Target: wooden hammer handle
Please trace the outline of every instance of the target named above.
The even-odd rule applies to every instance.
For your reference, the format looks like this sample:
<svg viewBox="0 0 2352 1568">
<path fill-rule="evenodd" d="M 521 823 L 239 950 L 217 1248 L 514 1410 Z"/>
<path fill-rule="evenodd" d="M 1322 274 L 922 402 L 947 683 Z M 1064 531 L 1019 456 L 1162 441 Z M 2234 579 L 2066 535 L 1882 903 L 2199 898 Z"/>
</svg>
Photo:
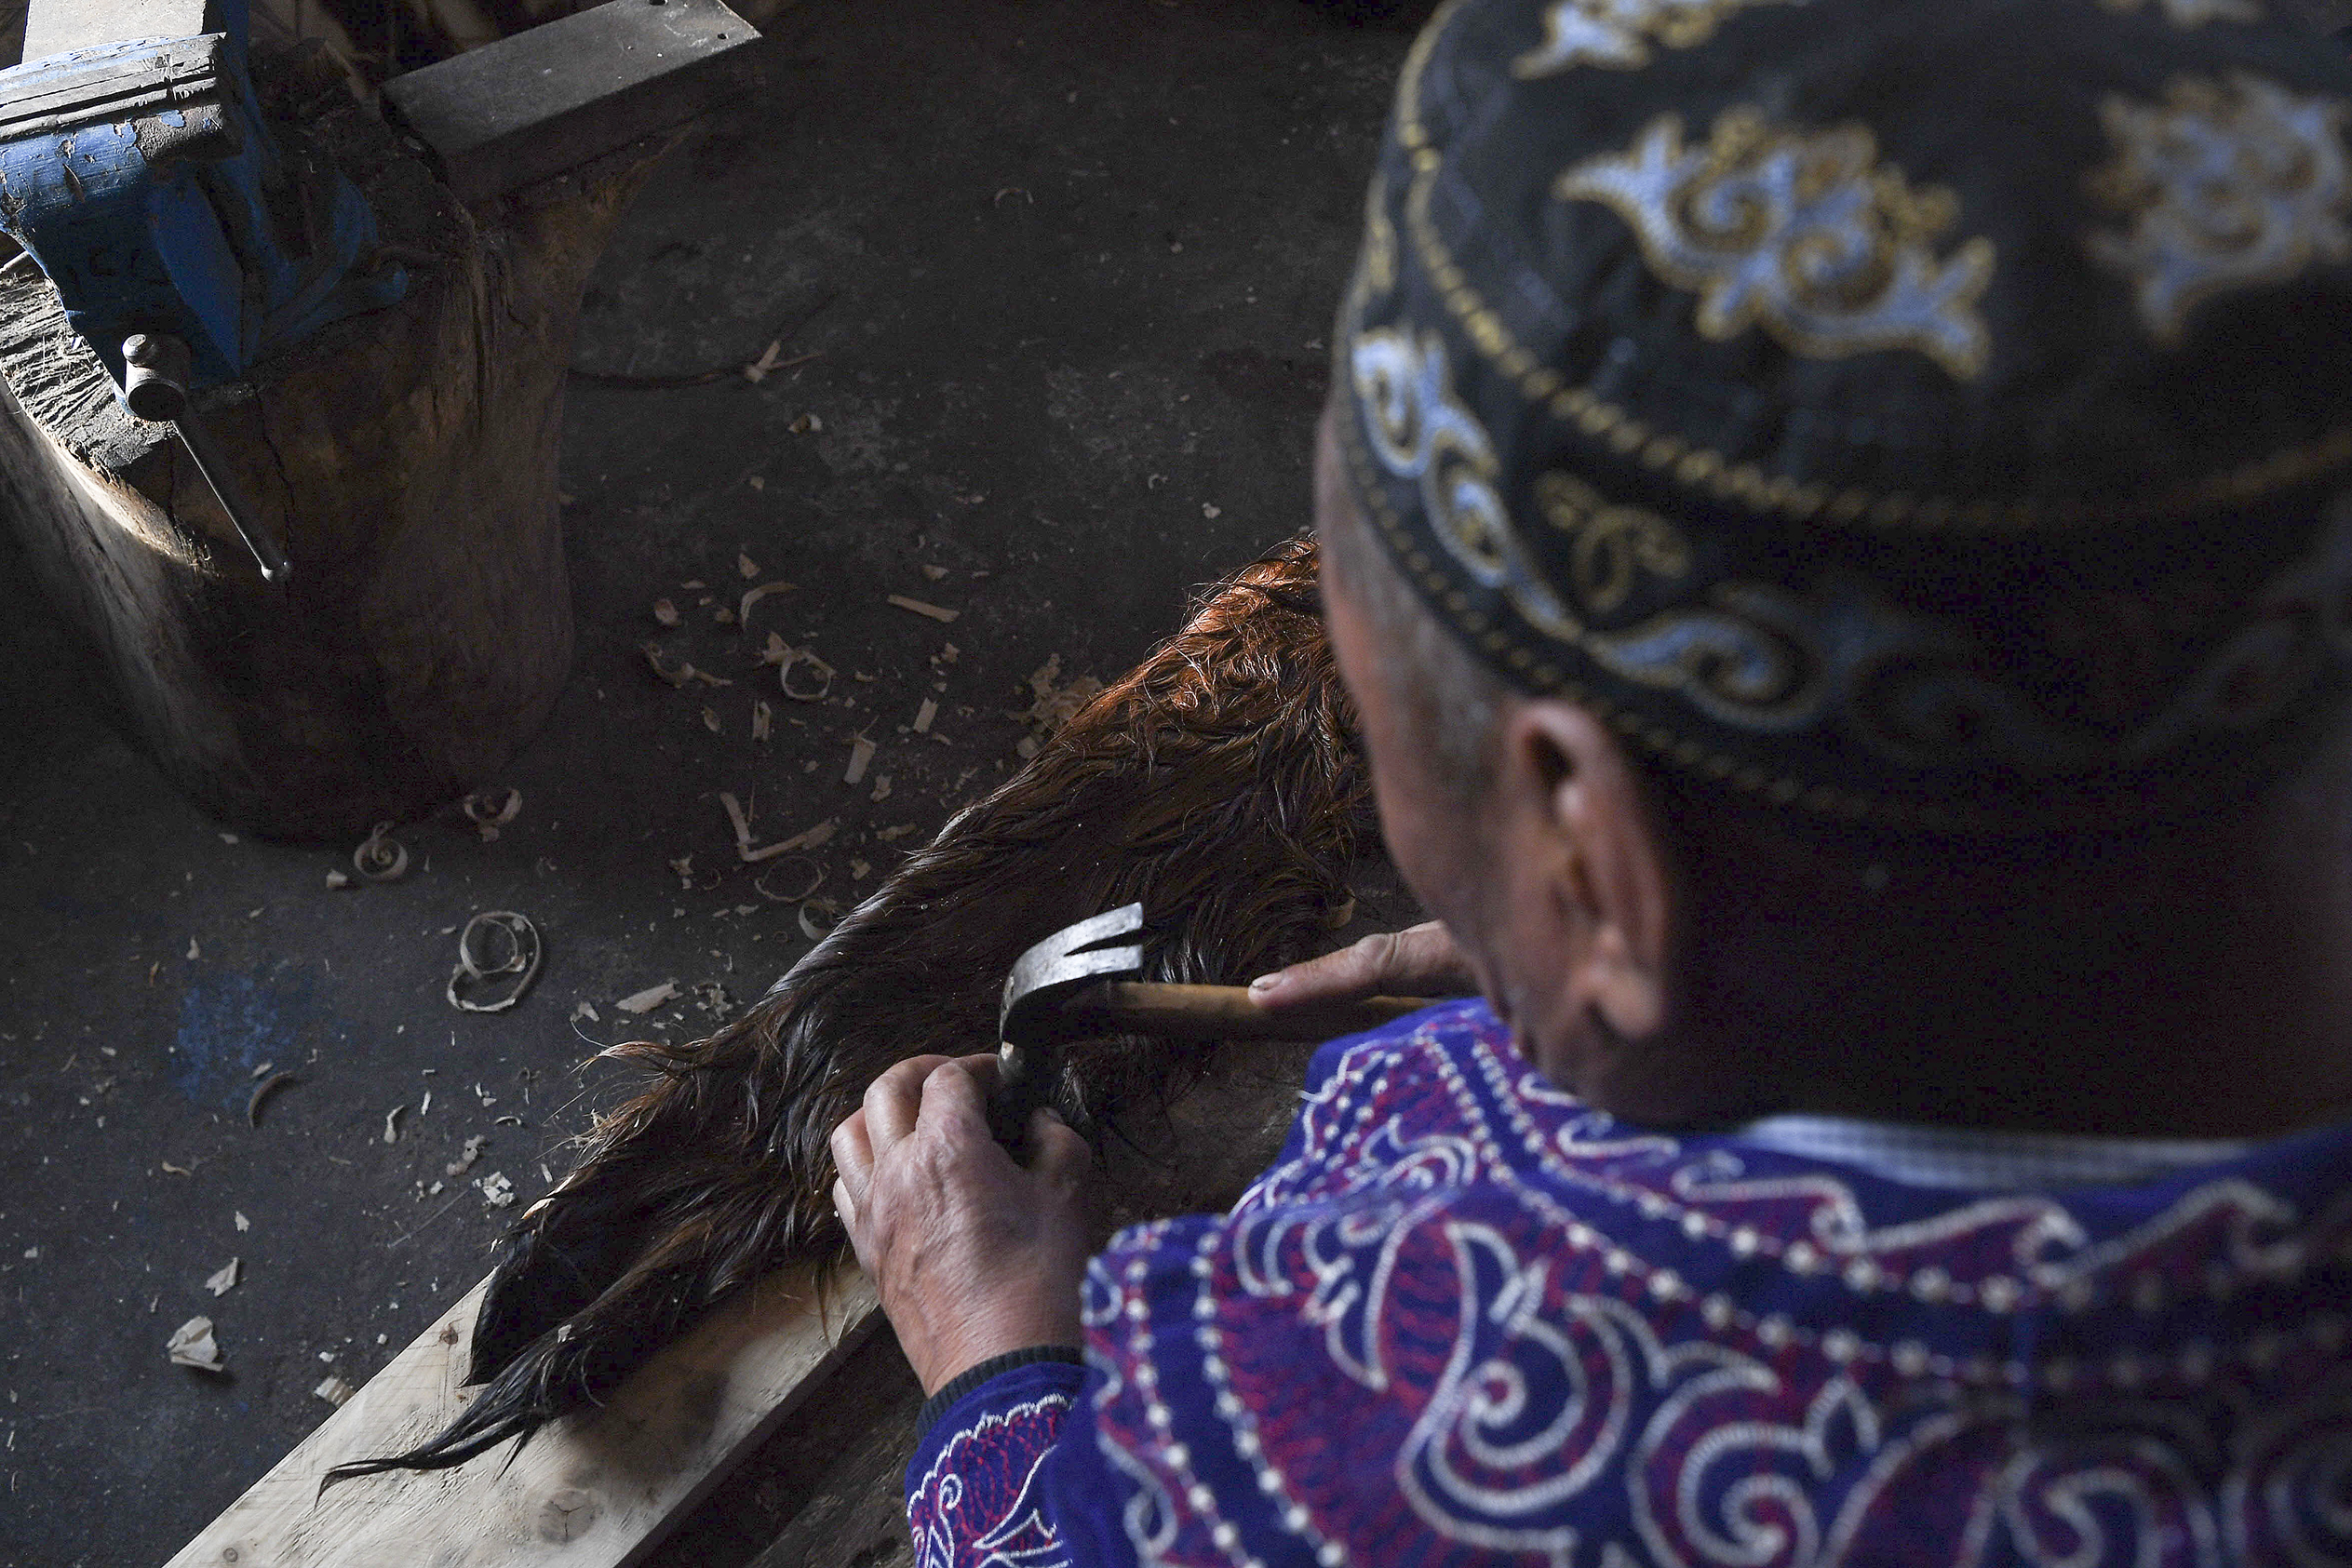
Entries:
<svg viewBox="0 0 2352 1568">
<path fill-rule="evenodd" d="M 1321 1040 L 1379 1027 L 1396 1018 L 1431 1005 L 1434 998 L 1389 997 L 1311 1002 L 1278 1009 L 1263 1008 L 1252 1001 L 1246 987 L 1113 981 L 1084 988 L 1064 1004 L 1064 1016 L 1103 1030 L 1190 1039 Z"/>
</svg>

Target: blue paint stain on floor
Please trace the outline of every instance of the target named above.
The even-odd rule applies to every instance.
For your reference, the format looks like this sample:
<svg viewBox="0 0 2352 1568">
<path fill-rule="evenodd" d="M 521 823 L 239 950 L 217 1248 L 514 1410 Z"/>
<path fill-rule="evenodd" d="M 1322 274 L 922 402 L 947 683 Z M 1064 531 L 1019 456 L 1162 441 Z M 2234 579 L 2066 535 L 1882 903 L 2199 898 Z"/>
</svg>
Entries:
<svg viewBox="0 0 2352 1568">
<path fill-rule="evenodd" d="M 296 1065 L 306 1053 L 298 1044 L 302 1026 L 314 1010 L 308 977 L 297 974 L 262 977 L 208 967 L 191 976 L 183 992 L 174 1043 L 174 1086 L 193 1102 L 212 1108 L 239 1110 L 249 1099 L 255 1070 L 266 1062 L 283 1068 Z"/>
</svg>

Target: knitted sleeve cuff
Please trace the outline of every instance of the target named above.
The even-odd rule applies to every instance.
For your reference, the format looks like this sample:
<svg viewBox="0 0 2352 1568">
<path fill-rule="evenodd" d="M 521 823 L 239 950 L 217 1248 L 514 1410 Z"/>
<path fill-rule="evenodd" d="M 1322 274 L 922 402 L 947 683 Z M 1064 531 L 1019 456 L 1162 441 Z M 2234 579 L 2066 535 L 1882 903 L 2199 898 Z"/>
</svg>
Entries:
<svg viewBox="0 0 2352 1568">
<path fill-rule="evenodd" d="M 928 1398 L 917 1415 L 915 1440 L 919 1445 L 940 1417 L 969 1394 L 1001 1374 L 1025 1366 L 1052 1362 L 1084 1365 L 1083 1350 L 1074 1346 L 1035 1346 L 991 1358 L 960 1374 Z"/>
</svg>

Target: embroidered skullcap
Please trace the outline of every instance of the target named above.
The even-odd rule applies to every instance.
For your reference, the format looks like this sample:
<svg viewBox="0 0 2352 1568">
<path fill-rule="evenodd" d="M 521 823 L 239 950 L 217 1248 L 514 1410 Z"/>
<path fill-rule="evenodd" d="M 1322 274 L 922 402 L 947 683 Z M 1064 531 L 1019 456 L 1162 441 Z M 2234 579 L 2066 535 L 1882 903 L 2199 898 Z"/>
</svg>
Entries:
<svg viewBox="0 0 2352 1568">
<path fill-rule="evenodd" d="M 2333 720 L 2352 637 L 2352 69 L 2341 46 L 2266 17 L 2255 0 L 1453 0 L 1423 34 L 1404 73 L 1335 346 L 1348 464 L 1365 516 L 1433 611 L 1520 690 L 1570 696 L 1606 718 L 1639 756 L 1830 820 L 1972 831 L 2105 824 L 2172 809 L 2278 770 Z"/>
</svg>

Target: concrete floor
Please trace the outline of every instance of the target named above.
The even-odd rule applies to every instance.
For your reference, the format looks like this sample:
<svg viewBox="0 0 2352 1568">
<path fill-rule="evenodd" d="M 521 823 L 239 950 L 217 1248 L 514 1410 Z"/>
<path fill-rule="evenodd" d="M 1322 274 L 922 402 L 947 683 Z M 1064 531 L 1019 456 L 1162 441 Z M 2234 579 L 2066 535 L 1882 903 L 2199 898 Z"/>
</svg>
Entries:
<svg viewBox="0 0 2352 1568">
<path fill-rule="evenodd" d="M 1405 34 L 1345 25 L 1294 0 L 969 0 L 893 7 L 810 0 L 773 22 L 765 84 L 670 155 L 595 278 L 575 361 L 587 369 L 660 374 L 754 358 L 785 323 L 808 320 L 783 350 L 820 356 L 767 381 L 647 393 L 574 384 L 564 462 L 579 654 L 556 715 L 499 778 L 524 804 L 493 843 L 453 816 L 400 828 L 415 864 L 403 882 L 329 891 L 349 851 L 227 841 L 107 725 L 104 702 L 0 534 L 0 1564 L 159 1563 L 329 1413 L 311 1390 L 329 1374 L 358 1385 L 481 1273 L 504 1221 L 471 1181 L 499 1173 L 527 1202 L 562 1168 L 558 1145 L 620 1085 L 584 1063 L 622 1027 L 688 1039 L 754 997 L 808 946 L 793 906 L 766 900 L 733 855 L 719 790 L 752 802 L 762 838 L 838 817 L 823 892 L 852 901 L 1016 758 L 1031 670 L 1115 675 L 1177 623 L 1189 591 L 1306 523 L 1308 438 L 1370 158 Z M 749 738 L 751 702 L 773 678 L 704 603 L 741 592 L 738 554 L 798 587 L 760 607 L 759 621 L 840 667 L 828 704 L 781 703 L 773 741 Z M 478 910 L 526 912 L 547 944 L 535 990 L 510 1013 L 459 1014 L 443 1000 L 460 925 Z M 199 1311 L 216 1320 L 225 1376 L 167 1365 L 165 1338 Z M 675 690 L 650 677 L 638 647 L 652 637 L 734 685 Z M 631 1024 L 611 1003 L 667 980 L 681 998 Z M 880 745 L 861 787 L 840 782 L 857 732 Z M 264 1069 L 296 1073 L 248 1125 L 248 1099 Z M 886 606 L 892 593 L 959 610 L 952 626 Z M 242 1280 L 216 1300 L 203 1281 L 235 1257 Z M 940 704 L 931 737 L 905 731 L 925 696 Z M 475 1136 L 489 1141 L 463 1178 L 447 1173 Z M 652 616 L 665 596 L 684 613 L 673 631 Z"/>
</svg>

